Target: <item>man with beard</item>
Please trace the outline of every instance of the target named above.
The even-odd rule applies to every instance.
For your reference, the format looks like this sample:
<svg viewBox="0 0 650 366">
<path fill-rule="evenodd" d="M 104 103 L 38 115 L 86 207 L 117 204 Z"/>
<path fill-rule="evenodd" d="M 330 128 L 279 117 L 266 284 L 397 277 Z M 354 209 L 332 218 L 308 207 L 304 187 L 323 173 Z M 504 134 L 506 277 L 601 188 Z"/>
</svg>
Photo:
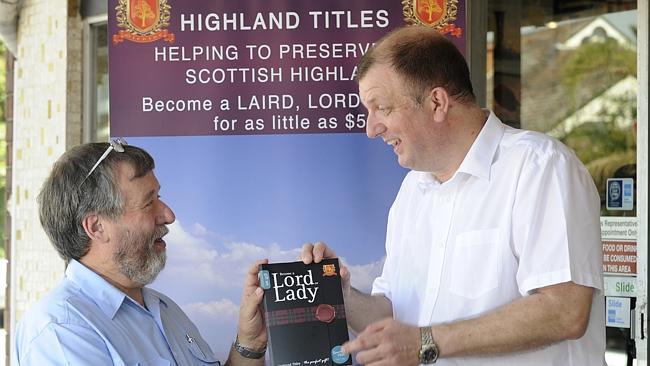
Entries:
<svg viewBox="0 0 650 366">
<path fill-rule="evenodd" d="M 65 276 L 60 284 L 25 314 L 16 331 L 14 365 L 221 365 L 195 326 L 177 304 L 168 297 L 147 287 L 164 267 L 166 258 L 164 237 L 168 232 L 167 226 L 175 220 L 174 212 L 159 198 L 160 185 L 153 172 L 155 162 L 147 152 L 118 139 L 109 143 L 94 143 L 77 146 L 64 154 L 55 164 L 38 197 L 41 223 L 58 253 L 67 263 Z M 263 291 L 258 287 L 257 270 L 260 260 L 250 268 L 245 281 L 239 315 L 238 334 L 226 365 L 263 365 L 267 338 L 262 315 L 259 309 Z"/>
</svg>

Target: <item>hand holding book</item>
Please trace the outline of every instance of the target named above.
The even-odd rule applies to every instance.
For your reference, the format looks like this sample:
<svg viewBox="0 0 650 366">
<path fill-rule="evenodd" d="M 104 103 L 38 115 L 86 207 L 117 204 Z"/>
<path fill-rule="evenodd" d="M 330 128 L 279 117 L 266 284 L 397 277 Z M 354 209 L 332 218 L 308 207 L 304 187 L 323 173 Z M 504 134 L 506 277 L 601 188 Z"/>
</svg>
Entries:
<svg viewBox="0 0 650 366">
<path fill-rule="evenodd" d="M 336 253 L 323 242 L 319 241 L 313 244 L 311 243 L 305 243 L 302 248 L 300 258 L 304 264 L 319 263 L 324 259 L 333 258 L 337 257 Z M 350 282 L 350 273 L 347 267 L 340 264 L 340 273 L 342 289 L 344 298 L 347 298 L 350 292 L 351 287 Z"/>
<path fill-rule="evenodd" d="M 258 261 L 250 267 L 246 275 L 242 296 L 239 315 L 237 342 L 246 349 L 263 351 L 266 347 L 267 343 L 267 334 L 263 315 L 260 307 L 263 297 L 263 290 L 259 287 L 258 272 L 259 266 L 268 263 L 267 259 Z"/>
<path fill-rule="evenodd" d="M 341 281 L 341 269 L 337 258 L 321 259 L 318 263 L 305 264 L 301 262 L 262 264 L 259 271 L 260 285 L 264 290 L 264 312 L 269 340 L 269 355 L 272 366 L 312 365 L 333 366 L 351 364 L 351 357 L 342 351 L 342 345 L 349 340 Z"/>
</svg>

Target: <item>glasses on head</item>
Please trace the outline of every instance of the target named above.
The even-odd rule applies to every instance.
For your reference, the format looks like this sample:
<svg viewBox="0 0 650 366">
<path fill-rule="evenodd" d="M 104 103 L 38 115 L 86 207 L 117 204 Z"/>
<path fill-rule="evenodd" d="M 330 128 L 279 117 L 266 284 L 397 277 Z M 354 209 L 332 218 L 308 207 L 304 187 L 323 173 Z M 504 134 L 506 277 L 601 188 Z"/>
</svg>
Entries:
<svg viewBox="0 0 650 366">
<path fill-rule="evenodd" d="M 94 165 L 90 170 L 82 181 L 80 185 L 82 185 L 86 180 L 106 157 L 107 157 L 112 150 L 121 153 L 125 151 L 124 146 L 129 145 L 124 138 L 113 138 L 109 141 L 109 145 L 107 148 Z"/>
</svg>

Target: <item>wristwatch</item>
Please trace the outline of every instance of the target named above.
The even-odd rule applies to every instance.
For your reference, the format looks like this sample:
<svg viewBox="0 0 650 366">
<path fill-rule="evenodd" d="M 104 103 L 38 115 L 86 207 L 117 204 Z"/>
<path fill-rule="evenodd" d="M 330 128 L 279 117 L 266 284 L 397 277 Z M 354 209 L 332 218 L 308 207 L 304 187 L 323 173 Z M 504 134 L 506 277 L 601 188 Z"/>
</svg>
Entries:
<svg viewBox="0 0 650 366">
<path fill-rule="evenodd" d="M 234 346 L 235 349 L 242 357 L 250 359 L 259 359 L 263 357 L 265 353 L 266 349 L 266 347 L 265 347 L 261 350 L 254 350 L 241 345 L 238 340 L 237 336 Z"/>
<path fill-rule="evenodd" d="M 433 339 L 431 327 L 427 326 L 425 327 L 420 327 L 421 339 L 421 345 L 419 353 L 419 362 L 423 364 L 431 364 L 435 363 L 438 358 L 438 348 Z"/>
</svg>

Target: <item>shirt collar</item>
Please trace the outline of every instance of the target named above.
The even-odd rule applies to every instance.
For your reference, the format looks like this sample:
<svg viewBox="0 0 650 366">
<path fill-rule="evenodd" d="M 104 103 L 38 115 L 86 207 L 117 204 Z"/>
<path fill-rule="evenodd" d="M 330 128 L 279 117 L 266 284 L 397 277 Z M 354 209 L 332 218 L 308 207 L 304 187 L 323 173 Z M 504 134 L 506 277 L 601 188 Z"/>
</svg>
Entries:
<svg viewBox="0 0 650 366">
<path fill-rule="evenodd" d="M 161 306 L 166 309 L 168 306 L 165 300 L 161 297 L 159 293 L 154 290 L 144 287 L 142 290 L 143 296 L 143 300 L 147 308 L 152 315 L 156 318 L 160 318 Z"/>
<path fill-rule="evenodd" d="M 91 298 L 108 317 L 113 318 L 127 297 L 125 293 L 115 287 L 99 275 L 87 267 L 76 260 L 72 259 L 69 263 L 65 272 L 66 278 L 74 283 L 79 287 L 81 291 Z"/>
<path fill-rule="evenodd" d="M 476 176 L 483 179 L 489 180 L 492 163 L 505 129 L 503 125 L 491 110 L 486 122 L 473 143 L 454 176 L 455 178 L 456 173 L 461 172 Z M 418 186 L 424 191 L 440 186 L 441 183 L 428 172 L 418 172 Z"/>
<path fill-rule="evenodd" d="M 434 177 L 431 173 L 419 171 L 415 173 L 418 175 L 418 185 L 420 189 L 424 192 L 435 188 L 439 186 L 440 186 L 440 182 L 436 179 Z"/>
<path fill-rule="evenodd" d="M 458 169 L 458 172 L 462 172 L 484 179 L 489 180 L 493 160 L 505 130 L 504 126 L 492 111 L 490 111 L 487 120 Z"/>
<path fill-rule="evenodd" d="M 120 290 L 111 284 L 92 270 L 72 258 L 65 271 L 65 275 L 67 279 L 75 283 L 81 290 L 84 293 L 93 300 L 106 315 L 112 319 L 125 301 L 131 301 L 134 305 L 141 306 L 137 302 L 133 300 Z M 167 308 L 167 303 L 159 296 L 157 292 L 144 287 L 142 290 L 142 296 L 146 305 L 150 312 L 160 314 L 160 303 Z"/>
</svg>

